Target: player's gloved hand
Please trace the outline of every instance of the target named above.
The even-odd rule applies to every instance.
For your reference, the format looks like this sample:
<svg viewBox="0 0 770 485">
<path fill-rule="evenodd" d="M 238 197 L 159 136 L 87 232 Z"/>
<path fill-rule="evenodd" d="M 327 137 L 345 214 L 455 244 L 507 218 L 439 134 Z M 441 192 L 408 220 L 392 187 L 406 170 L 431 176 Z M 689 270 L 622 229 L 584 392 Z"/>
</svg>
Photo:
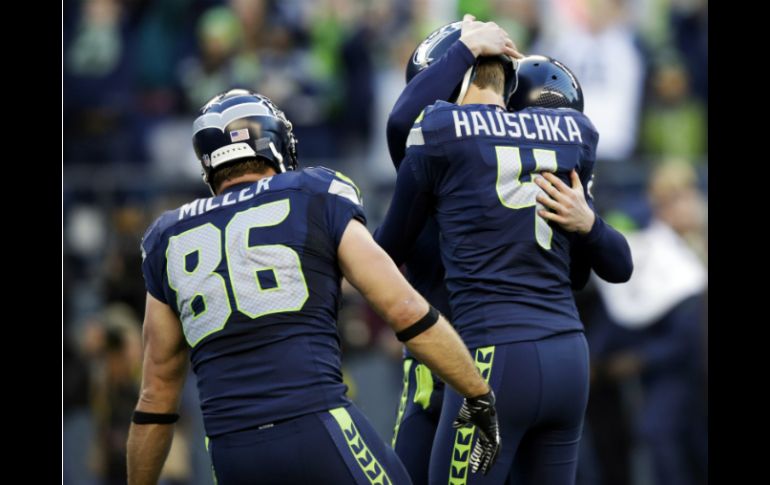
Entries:
<svg viewBox="0 0 770 485">
<path fill-rule="evenodd" d="M 465 398 L 462 406 L 453 424 L 454 429 L 470 425 L 476 426 L 479 435 L 470 457 L 471 470 L 475 473 L 480 470 L 485 476 L 494 463 L 501 449 L 501 441 L 497 413 L 495 407 L 495 397 L 491 389 L 489 393 L 475 398 Z"/>
</svg>

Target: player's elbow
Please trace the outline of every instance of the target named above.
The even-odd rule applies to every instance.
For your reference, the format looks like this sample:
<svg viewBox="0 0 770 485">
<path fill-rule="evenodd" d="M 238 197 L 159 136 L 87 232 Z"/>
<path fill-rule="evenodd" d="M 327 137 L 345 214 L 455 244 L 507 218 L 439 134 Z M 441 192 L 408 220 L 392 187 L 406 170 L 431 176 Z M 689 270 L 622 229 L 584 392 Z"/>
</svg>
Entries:
<svg viewBox="0 0 770 485">
<path fill-rule="evenodd" d="M 604 278 L 609 282 L 618 284 L 621 283 L 625 283 L 629 281 L 631 277 L 633 270 L 632 264 L 627 267 L 629 268 L 625 268 L 612 275 L 608 278 Z"/>
<path fill-rule="evenodd" d="M 175 412 L 179 398 L 178 393 L 171 389 L 160 386 L 146 386 L 141 390 L 137 406 L 137 409 L 148 412 L 158 412 L 160 413 Z"/>
<path fill-rule="evenodd" d="M 395 109 L 389 114 L 386 126 L 386 133 L 389 139 L 392 137 L 396 137 L 408 132 L 415 119 L 410 120 L 404 110 Z"/>
<path fill-rule="evenodd" d="M 606 282 L 613 283 L 624 283 L 629 281 L 633 273 L 633 263 L 629 249 L 626 254 L 616 260 L 610 271 L 605 272 L 605 275 L 601 275 Z"/>
<path fill-rule="evenodd" d="M 620 265 L 619 277 L 617 283 L 624 283 L 630 280 L 633 273 L 633 261 L 630 248 L 627 241 L 623 248 L 622 255 L 620 259 L 621 264 Z"/>
<path fill-rule="evenodd" d="M 624 269 L 624 272 L 622 272 L 619 283 L 624 283 L 629 281 L 633 273 L 633 263 L 630 257 L 630 255 L 627 262 L 627 264 Z"/>
<path fill-rule="evenodd" d="M 398 332 L 410 326 L 422 318 L 427 312 L 428 306 L 424 299 L 415 292 L 413 290 L 409 296 L 399 298 L 386 307 L 385 314 L 386 319 L 394 331 Z"/>
<path fill-rule="evenodd" d="M 386 137 L 392 161 L 397 169 L 400 164 L 404 154 L 406 140 L 413 120 L 410 120 L 400 112 L 393 111 L 389 117 L 386 126 Z"/>
</svg>

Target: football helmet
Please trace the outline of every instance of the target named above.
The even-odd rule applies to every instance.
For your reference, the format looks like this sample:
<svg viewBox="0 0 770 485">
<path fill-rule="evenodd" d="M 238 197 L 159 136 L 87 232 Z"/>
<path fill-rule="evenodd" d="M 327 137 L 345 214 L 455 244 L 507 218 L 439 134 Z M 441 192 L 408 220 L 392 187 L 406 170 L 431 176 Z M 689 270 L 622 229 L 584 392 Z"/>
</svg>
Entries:
<svg viewBox="0 0 770 485">
<path fill-rule="evenodd" d="M 461 36 L 462 22 L 458 21 L 443 26 L 433 32 L 417 46 L 407 64 L 406 73 L 406 82 L 408 83 L 418 74 L 444 55 L 451 45 L 458 41 Z M 502 62 L 505 72 L 505 82 L 503 96 L 506 102 L 516 86 L 516 62 L 507 55 L 495 56 Z M 478 64 L 478 60 L 466 73 L 462 81 L 458 83 L 451 96 L 447 101 L 455 103 L 461 101 L 464 97 L 469 85 L 473 81 Z"/>
<path fill-rule="evenodd" d="M 529 107 L 560 108 L 571 108 L 583 112 L 584 102 L 582 89 L 575 75 L 564 65 L 557 60 L 549 57 L 537 55 L 532 55 L 518 60 L 517 76 L 518 82 L 507 104 L 508 111 L 517 111 Z"/>
<path fill-rule="evenodd" d="M 247 158 L 260 158 L 265 160 L 279 173 L 297 169 L 298 164 L 296 147 L 297 141 L 293 133 L 291 123 L 280 109 L 268 98 L 255 92 L 243 89 L 231 89 L 212 98 L 201 109 L 199 115 L 193 124 L 193 147 L 203 169 L 202 178 L 210 187 L 213 193 L 214 189 L 211 185 L 211 173 L 222 166 Z"/>
</svg>

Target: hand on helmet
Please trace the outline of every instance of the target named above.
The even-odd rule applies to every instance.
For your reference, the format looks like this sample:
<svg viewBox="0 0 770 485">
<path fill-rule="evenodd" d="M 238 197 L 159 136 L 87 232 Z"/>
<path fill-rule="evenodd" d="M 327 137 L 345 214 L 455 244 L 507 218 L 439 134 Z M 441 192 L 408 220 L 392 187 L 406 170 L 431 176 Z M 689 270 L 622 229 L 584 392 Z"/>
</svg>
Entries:
<svg viewBox="0 0 770 485">
<path fill-rule="evenodd" d="M 462 41 L 476 57 L 483 56 L 491 56 L 504 54 L 516 59 L 524 57 L 517 49 L 515 45 L 506 32 L 494 22 L 484 22 L 476 21 L 474 15 L 466 14 L 463 19 L 460 41 Z"/>
</svg>

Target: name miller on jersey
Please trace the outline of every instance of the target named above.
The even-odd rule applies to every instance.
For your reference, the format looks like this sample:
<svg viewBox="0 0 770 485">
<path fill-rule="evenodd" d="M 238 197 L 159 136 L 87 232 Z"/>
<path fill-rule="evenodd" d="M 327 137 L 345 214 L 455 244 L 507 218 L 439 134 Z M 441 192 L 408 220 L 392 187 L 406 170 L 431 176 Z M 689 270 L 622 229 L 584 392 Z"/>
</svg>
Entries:
<svg viewBox="0 0 770 485">
<path fill-rule="evenodd" d="M 202 214 L 221 206 L 227 206 L 250 199 L 264 191 L 269 189 L 269 183 L 273 176 L 260 179 L 255 185 L 250 185 L 237 192 L 228 192 L 224 194 L 224 197 L 218 196 L 202 199 L 198 199 L 182 206 L 179 210 L 178 221 L 188 216 L 194 216 Z"/>
<path fill-rule="evenodd" d="M 468 111 L 452 110 L 455 132 L 457 138 L 482 135 L 493 136 L 503 136 L 553 142 L 583 142 L 582 137 L 578 124 L 572 116 L 557 116 L 544 114 L 520 112 L 515 113 L 496 111 Z"/>
</svg>

